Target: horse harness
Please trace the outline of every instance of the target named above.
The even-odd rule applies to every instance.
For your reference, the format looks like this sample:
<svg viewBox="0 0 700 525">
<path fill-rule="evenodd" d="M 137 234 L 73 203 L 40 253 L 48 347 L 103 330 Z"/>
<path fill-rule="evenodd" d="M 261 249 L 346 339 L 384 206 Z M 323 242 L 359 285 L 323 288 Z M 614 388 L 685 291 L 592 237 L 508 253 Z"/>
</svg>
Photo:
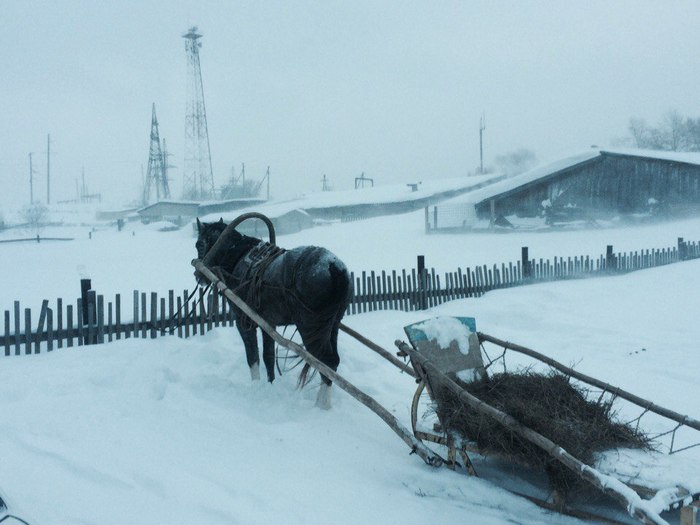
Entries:
<svg viewBox="0 0 700 525">
<path fill-rule="evenodd" d="M 263 275 L 273 261 L 288 250 L 266 242 L 260 242 L 245 254 L 236 264 L 229 276 L 236 285 L 236 290 L 248 285 L 244 299 L 247 304 L 256 311 L 259 311 L 261 304 L 261 293 L 263 285 Z M 250 328 L 256 325 L 246 316 L 241 313 L 241 317 L 240 321 L 245 328 Z"/>
</svg>

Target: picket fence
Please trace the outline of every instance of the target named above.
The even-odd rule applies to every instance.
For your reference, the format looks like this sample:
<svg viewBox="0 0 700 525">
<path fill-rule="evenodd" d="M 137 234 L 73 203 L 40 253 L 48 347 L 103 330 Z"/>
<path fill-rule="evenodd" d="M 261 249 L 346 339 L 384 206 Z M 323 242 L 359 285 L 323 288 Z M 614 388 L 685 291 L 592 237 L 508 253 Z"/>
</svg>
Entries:
<svg viewBox="0 0 700 525">
<path fill-rule="evenodd" d="M 133 291 L 130 310 L 123 310 L 122 294 L 116 294 L 113 301 L 105 301 L 104 296 L 91 289 L 90 280 L 81 280 L 81 296 L 73 306 L 59 297 L 51 308 L 48 300 L 43 300 L 35 329 L 32 320 L 36 319 L 30 308 L 21 308 L 20 301 L 15 301 L 13 310 L 4 310 L 4 330 L 0 338 L 0 356 L 4 347 L 4 356 L 36 354 L 58 348 L 100 344 L 126 338 L 154 338 L 165 335 L 184 337 L 206 333 L 215 327 L 234 325 L 235 316 L 230 304 L 217 293 L 197 289 L 191 295 L 186 289 L 178 296 L 171 289 L 165 298 L 155 293 Z M 679 237 L 676 247 L 664 249 L 650 249 L 625 253 L 614 253 L 612 246 L 608 246 L 605 254 L 595 258 L 587 256 L 555 257 L 551 260 L 530 258 L 527 246 L 522 248 L 520 260 L 515 263 L 485 265 L 448 272 L 441 277 L 434 268 L 426 269 L 424 256 L 418 256 L 416 267 L 410 270 L 352 273 L 353 295 L 346 314 L 350 315 L 379 310 L 424 310 L 455 299 L 478 297 L 491 290 L 550 281 L 625 273 L 693 259 L 700 258 L 700 243 L 688 242 Z"/>
</svg>

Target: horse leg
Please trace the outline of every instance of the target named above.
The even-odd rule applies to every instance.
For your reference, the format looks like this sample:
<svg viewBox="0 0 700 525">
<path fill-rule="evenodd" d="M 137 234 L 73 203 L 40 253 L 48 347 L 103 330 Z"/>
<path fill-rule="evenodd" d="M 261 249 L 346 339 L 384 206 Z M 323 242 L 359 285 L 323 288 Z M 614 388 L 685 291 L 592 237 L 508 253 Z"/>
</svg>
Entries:
<svg viewBox="0 0 700 525">
<path fill-rule="evenodd" d="M 335 372 L 339 364 L 339 357 L 331 342 L 333 330 L 329 332 L 327 326 L 317 325 L 312 327 L 304 327 L 298 326 L 299 332 L 306 348 L 311 354 L 325 364 Z M 331 408 L 331 390 L 332 380 L 325 375 L 321 374 L 321 384 L 316 401 L 316 406 L 326 410 Z M 337 328 L 335 334 L 337 340 Z"/>
<path fill-rule="evenodd" d="M 262 331 L 263 353 L 263 360 L 267 373 L 268 380 L 271 384 L 274 380 L 275 376 L 274 366 L 275 368 L 275 343 L 271 336 L 264 331 Z"/>
<path fill-rule="evenodd" d="M 247 362 L 250 369 L 251 377 L 252 380 L 260 380 L 259 363 L 259 355 L 256 328 L 254 325 L 251 327 L 244 327 L 241 322 L 237 318 L 236 325 L 243 341 L 246 353 Z"/>
</svg>

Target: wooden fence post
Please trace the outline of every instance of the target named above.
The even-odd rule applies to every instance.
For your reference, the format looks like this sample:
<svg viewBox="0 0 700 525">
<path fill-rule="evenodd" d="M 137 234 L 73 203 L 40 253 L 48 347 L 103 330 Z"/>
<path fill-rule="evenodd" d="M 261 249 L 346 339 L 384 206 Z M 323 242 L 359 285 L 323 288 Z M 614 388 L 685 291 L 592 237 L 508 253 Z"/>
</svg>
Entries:
<svg viewBox="0 0 700 525">
<path fill-rule="evenodd" d="M 678 260 L 682 261 L 686 260 L 686 245 L 684 242 L 684 238 L 679 236 L 677 240 Z"/>
<path fill-rule="evenodd" d="M 611 272 L 616 271 L 616 264 L 615 257 L 613 251 L 613 245 L 607 245 L 606 250 L 606 271 Z"/>
<path fill-rule="evenodd" d="M 422 255 L 417 255 L 417 262 L 418 296 L 418 308 L 422 310 L 427 309 L 427 299 L 426 294 L 427 282 L 427 276 L 425 266 L 425 257 Z"/>
<path fill-rule="evenodd" d="M 529 253 L 528 247 L 521 247 L 521 259 L 522 275 L 523 279 L 528 279 L 531 275 L 531 268 L 529 258 Z"/>
</svg>

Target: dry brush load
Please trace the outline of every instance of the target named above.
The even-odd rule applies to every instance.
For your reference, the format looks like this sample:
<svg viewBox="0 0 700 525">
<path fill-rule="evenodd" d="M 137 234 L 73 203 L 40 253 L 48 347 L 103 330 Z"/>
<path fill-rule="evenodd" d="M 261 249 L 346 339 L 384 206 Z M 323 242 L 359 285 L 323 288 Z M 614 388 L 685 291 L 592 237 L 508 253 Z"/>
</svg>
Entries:
<svg viewBox="0 0 700 525">
<path fill-rule="evenodd" d="M 484 402 L 508 414 L 524 425 L 546 437 L 586 464 L 593 466 L 595 453 L 616 448 L 651 448 L 650 439 L 639 430 L 629 425 L 616 421 L 612 400 L 590 400 L 587 389 L 573 384 L 567 376 L 559 373 L 544 374 L 527 371 L 523 373 L 500 373 L 469 384 L 457 381 L 464 389 Z M 475 443 L 484 454 L 496 454 L 518 463 L 545 470 L 552 488 L 564 496 L 579 486 L 580 479 L 540 448 L 519 436 L 491 417 L 473 410 L 446 387 L 435 392 L 437 414 L 445 429 Z"/>
</svg>

